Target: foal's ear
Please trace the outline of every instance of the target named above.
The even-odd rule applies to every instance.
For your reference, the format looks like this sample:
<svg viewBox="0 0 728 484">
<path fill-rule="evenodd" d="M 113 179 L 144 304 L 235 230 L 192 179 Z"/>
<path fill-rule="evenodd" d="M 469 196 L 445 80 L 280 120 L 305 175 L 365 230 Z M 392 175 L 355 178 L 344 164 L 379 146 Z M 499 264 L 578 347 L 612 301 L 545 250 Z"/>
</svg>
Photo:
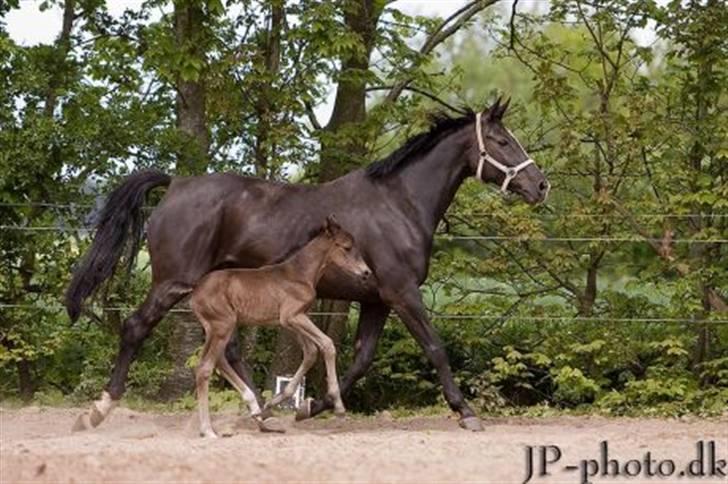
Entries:
<svg viewBox="0 0 728 484">
<path fill-rule="evenodd" d="M 340 226 L 337 221 L 334 215 L 332 214 L 327 216 L 326 220 L 324 224 L 324 229 L 327 234 L 331 236 L 338 232 L 340 230 Z"/>
</svg>

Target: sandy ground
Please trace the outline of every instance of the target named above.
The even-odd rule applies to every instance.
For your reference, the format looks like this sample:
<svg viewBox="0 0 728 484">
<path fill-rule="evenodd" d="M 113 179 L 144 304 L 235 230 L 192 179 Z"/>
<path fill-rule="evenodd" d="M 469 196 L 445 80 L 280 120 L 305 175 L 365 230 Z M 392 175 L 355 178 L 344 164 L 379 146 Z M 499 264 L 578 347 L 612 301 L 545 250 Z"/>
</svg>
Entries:
<svg viewBox="0 0 728 484">
<path fill-rule="evenodd" d="M 590 482 L 728 482 L 720 477 L 689 478 L 675 475 L 696 456 L 696 441 L 716 441 L 717 458 L 728 458 L 728 418 L 705 420 L 614 419 L 565 417 L 542 419 L 486 419 L 486 432 L 473 433 L 460 430 L 455 419 L 444 417 L 394 419 L 384 416 L 367 418 L 323 419 L 295 423 L 291 417 L 282 417 L 288 430 L 286 434 L 260 434 L 250 420 L 229 413 L 217 415 L 213 423 L 218 431 L 228 431 L 232 436 L 211 441 L 197 438 L 195 414 L 148 414 L 118 407 L 101 427 L 88 432 L 70 433 L 70 429 L 80 409 L 34 408 L 0 410 L 0 482 L 55 482 L 66 483 L 95 482 L 280 482 L 284 481 L 329 482 L 523 482 L 527 475 L 526 446 L 559 445 L 563 457 L 549 468 L 550 477 L 533 477 L 530 482 L 582 483 L 580 460 L 599 458 L 599 441 L 608 440 L 610 459 L 642 459 L 648 450 L 655 460 L 673 459 L 678 469 L 671 478 L 647 477 L 643 473 L 635 477 L 604 477 Z M 574 464 L 579 468 L 570 472 L 563 467 Z M 553 457 L 551 448 L 546 457 Z"/>
</svg>

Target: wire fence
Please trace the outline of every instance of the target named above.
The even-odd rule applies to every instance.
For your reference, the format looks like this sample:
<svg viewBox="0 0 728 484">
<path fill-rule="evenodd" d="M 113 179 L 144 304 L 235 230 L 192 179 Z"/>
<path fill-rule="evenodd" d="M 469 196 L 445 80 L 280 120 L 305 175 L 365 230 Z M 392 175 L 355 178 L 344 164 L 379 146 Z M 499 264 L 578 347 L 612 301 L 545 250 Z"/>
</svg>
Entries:
<svg viewBox="0 0 728 484">
<path fill-rule="evenodd" d="M 631 318 L 602 316 L 598 317 L 570 316 L 539 316 L 517 315 L 499 315 L 487 313 L 481 314 L 461 314 L 431 313 L 430 318 L 434 320 L 473 320 L 504 321 L 509 320 L 543 322 L 574 322 L 597 323 L 630 324 L 636 323 L 643 324 L 678 324 L 723 325 L 728 324 L 728 319 L 708 319 L 661 317 L 639 317 Z M 0 303 L 0 309 L 24 309 L 40 311 L 65 311 L 65 307 L 58 305 L 10 304 Z M 137 309 L 131 306 L 110 306 L 108 307 L 93 307 L 94 310 L 128 312 Z M 309 312 L 310 316 L 349 316 L 349 312 Z M 168 312 L 177 313 L 192 313 L 190 309 L 180 308 L 173 308 Z"/>
<path fill-rule="evenodd" d="M 42 202 L 0 202 L 0 207 L 19 208 L 25 207 L 30 208 L 54 208 L 66 210 L 85 209 L 94 209 L 99 207 L 99 204 L 87 203 L 64 203 Z M 636 213 L 631 216 L 640 219 L 696 219 L 700 218 L 709 219 L 719 219 L 728 218 L 728 213 Z M 611 217 L 620 219 L 624 218 L 622 214 L 616 213 L 611 214 L 595 213 L 571 213 L 567 214 L 547 213 L 541 213 L 535 212 L 530 215 L 537 219 L 586 218 L 607 218 Z M 488 217 L 499 217 L 503 214 L 488 212 L 477 212 L 472 215 Z M 144 206 L 144 210 L 153 210 L 156 206 Z"/>
<path fill-rule="evenodd" d="M 663 243 L 663 238 L 627 237 L 553 237 L 519 236 L 479 235 L 451 235 L 443 234 L 434 236 L 436 240 L 451 241 L 487 241 L 510 242 L 541 242 L 556 243 L 579 242 L 622 243 L 640 243 L 644 242 Z M 93 228 L 76 226 L 30 226 L 0 225 L 0 230 L 28 232 L 74 232 L 87 233 L 93 231 Z M 728 239 L 720 238 L 699 239 L 695 238 L 674 238 L 669 240 L 670 243 L 689 244 L 728 244 Z"/>
<path fill-rule="evenodd" d="M 433 313 L 430 318 L 444 320 L 513 320 L 543 322 L 625 323 L 696 324 L 728 324 L 728 319 L 662 318 L 647 317 L 641 318 L 588 317 L 574 316 L 535 316 L 476 314 L 449 314 Z M 479 241 L 524 243 L 529 242 L 564 243 L 576 242 L 587 243 L 664 243 L 662 238 L 633 237 L 619 236 L 611 237 L 601 236 L 597 237 L 587 236 L 561 237 L 482 235 L 455 235 L 444 234 L 435 236 L 438 241 Z M 91 226 L 59 225 L 35 226 L 0 225 L 0 230 L 28 232 L 71 232 L 88 233 L 94 230 Z M 33 207 L 54 208 L 68 210 L 96 208 L 96 204 L 81 204 L 73 203 L 63 204 L 48 202 L 0 202 L 0 207 Z M 646 213 L 633 215 L 638 218 L 666 219 L 691 219 L 706 218 L 717 219 L 728 218 L 728 214 L 704 213 Z M 676 238 L 668 240 L 671 244 L 728 244 L 727 238 Z M 0 303 L 0 310 L 17 309 L 64 311 L 63 306 L 40 306 L 28 304 L 8 304 Z M 605 214 L 583 213 L 566 215 L 550 214 L 537 214 L 536 218 L 544 217 L 559 218 L 564 217 L 605 218 Z M 135 307 L 121 306 L 94 308 L 105 311 L 133 311 Z M 348 316 L 346 312 L 311 312 L 312 316 Z M 169 312 L 176 313 L 189 313 L 190 309 L 174 308 Z M 501 216 L 493 213 L 481 213 L 476 216 Z M 155 207 L 144 207 L 151 210 Z"/>
</svg>

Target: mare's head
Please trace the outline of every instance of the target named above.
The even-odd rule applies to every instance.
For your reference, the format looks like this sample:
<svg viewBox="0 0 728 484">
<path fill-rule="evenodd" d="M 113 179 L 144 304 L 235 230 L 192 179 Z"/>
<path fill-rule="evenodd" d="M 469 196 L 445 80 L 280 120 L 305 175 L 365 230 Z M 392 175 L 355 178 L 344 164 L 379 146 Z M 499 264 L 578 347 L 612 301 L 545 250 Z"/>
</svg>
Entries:
<svg viewBox="0 0 728 484">
<path fill-rule="evenodd" d="M 502 192 L 511 191 L 521 196 L 527 203 L 536 204 L 544 201 L 547 197 L 550 186 L 545 176 L 531 159 L 517 139 L 503 124 L 503 118 L 509 105 L 510 99 L 501 105 L 500 97 L 493 106 L 476 116 L 475 128 L 472 133 L 476 150 L 471 150 L 468 163 L 475 177 L 486 183 L 493 183 L 498 185 Z"/>
<path fill-rule="evenodd" d="M 353 236 L 340 226 L 333 215 L 329 215 L 324 224 L 322 233 L 332 244 L 328 253 L 327 262 L 331 263 L 345 271 L 349 272 L 366 280 L 371 274 L 371 270 L 365 262 L 355 244 Z"/>
</svg>

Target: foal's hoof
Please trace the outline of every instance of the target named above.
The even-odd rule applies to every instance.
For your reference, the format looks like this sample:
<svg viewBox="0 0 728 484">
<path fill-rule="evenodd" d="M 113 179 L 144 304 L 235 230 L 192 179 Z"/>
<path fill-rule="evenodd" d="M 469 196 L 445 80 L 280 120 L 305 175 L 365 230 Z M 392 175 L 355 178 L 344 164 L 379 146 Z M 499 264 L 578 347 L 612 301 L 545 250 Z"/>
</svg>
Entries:
<svg viewBox="0 0 728 484">
<path fill-rule="evenodd" d="M 269 418 L 273 417 L 273 409 L 269 406 L 266 404 L 262 409 L 259 414 L 255 416 L 258 417 L 262 419 L 263 420 L 269 419 Z"/>
<path fill-rule="evenodd" d="M 302 403 L 297 410 L 295 418 L 296 422 L 297 421 L 305 420 L 311 418 L 311 408 L 313 400 L 312 398 L 306 398 Z"/>
<path fill-rule="evenodd" d="M 94 427 L 91 423 L 89 416 L 87 412 L 82 412 L 77 418 L 72 427 L 72 431 L 75 432 L 83 431 L 92 429 Z"/>
<path fill-rule="evenodd" d="M 472 431 L 477 432 L 483 431 L 484 429 L 482 422 L 480 418 L 476 416 L 472 416 L 459 419 L 459 424 L 463 429 Z"/>
<path fill-rule="evenodd" d="M 266 418 L 262 418 L 259 416 L 255 416 L 254 419 L 258 425 L 260 431 L 266 433 L 285 433 L 286 431 L 279 419 L 274 417 L 270 416 Z"/>
<path fill-rule="evenodd" d="M 212 430 L 208 430 L 206 431 L 201 431 L 199 436 L 205 439 L 216 439 L 220 437 Z"/>
</svg>

